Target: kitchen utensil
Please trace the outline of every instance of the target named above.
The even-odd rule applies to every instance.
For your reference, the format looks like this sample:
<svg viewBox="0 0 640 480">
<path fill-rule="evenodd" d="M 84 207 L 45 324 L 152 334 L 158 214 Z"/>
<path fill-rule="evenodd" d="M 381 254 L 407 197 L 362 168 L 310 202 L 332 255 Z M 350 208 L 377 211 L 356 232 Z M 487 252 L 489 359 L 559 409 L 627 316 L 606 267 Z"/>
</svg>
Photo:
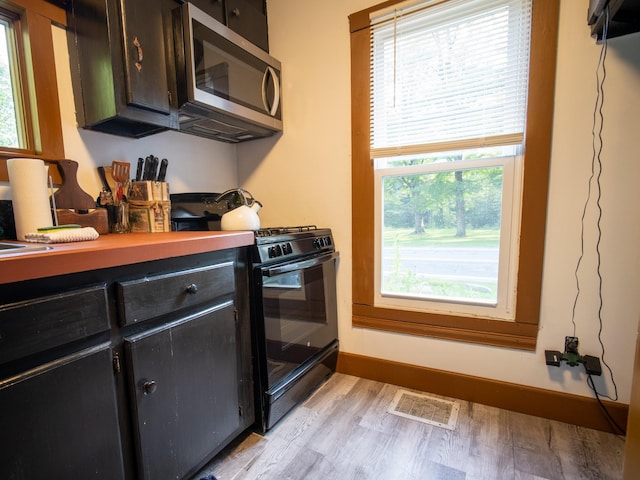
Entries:
<svg viewBox="0 0 640 480">
<path fill-rule="evenodd" d="M 159 161 L 158 157 L 152 156 L 152 160 L 149 177 L 147 180 L 154 181 L 156 181 L 158 168 L 159 166 Z"/>
<path fill-rule="evenodd" d="M 125 181 L 130 179 L 130 164 L 127 162 L 112 161 L 112 174 L 114 178 L 117 182 L 124 183 Z"/>
<path fill-rule="evenodd" d="M 112 167 L 110 166 L 105 166 L 103 167 L 98 167 L 103 169 L 105 174 L 105 178 L 109 187 L 109 189 L 112 193 L 115 196 L 117 188 L 117 184 L 113 176 L 112 171 Z"/>
<path fill-rule="evenodd" d="M 56 162 L 63 182 L 61 187 L 55 193 L 52 199 L 52 205 L 55 200 L 57 218 L 60 225 L 77 224 L 87 227 L 93 227 L 100 234 L 108 233 L 107 211 L 103 208 L 96 208 L 95 200 L 79 186 L 77 179 L 78 162 L 66 159 Z M 107 172 L 105 166 L 105 178 Z"/>
<path fill-rule="evenodd" d="M 147 156 L 144 161 L 143 171 L 142 175 L 141 180 L 145 181 L 148 177 L 151 164 L 151 156 Z"/>
<path fill-rule="evenodd" d="M 65 159 L 57 162 L 63 182 L 62 186 L 55 192 L 55 204 L 58 209 L 73 209 L 81 211 L 86 211 L 95 208 L 95 200 L 79 186 L 77 179 L 78 162 L 71 160 Z"/>
<path fill-rule="evenodd" d="M 54 226 L 58 226 L 57 205 L 56 207 L 53 185 L 53 179 L 51 175 L 50 174 L 48 178 L 49 180 L 49 187 L 51 194 L 51 201 L 53 213 L 54 221 Z"/>
<path fill-rule="evenodd" d="M 157 177 L 157 181 L 159 182 L 163 182 L 165 181 L 168 164 L 168 160 L 165 158 L 163 158 L 160 164 L 159 172 Z"/>
<path fill-rule="evenodd" d="M 234 194 L 240 197 L 243 204 L 236 208 L 224 214 L 221 219 L 221 226 L 222 230 L 258 230 L 260 227 L 260 219 L 257 213 L 263 205 L 260 202 L 254 199 L 252 195 L 247 191 L 242 189 L 230 189 L 218 196 L 214 201 L 218 202 L 227 195 Z"/>
<path fill-rule="evenodd" d="M 116 197 L 118 202 L 122 202 L 124 198 L 124 187 L 125 182 L 129 182 L 130 178 L 130 164 L 127 162 L 112 161 L 112 175 L 117 184 Z"/>
<path fill-rule="evenodd" d="M 139 159 L 138 157 L 138 162 L 137 166 L 136 173 L 135 181 L 139 181 L 142 180 L 143 169 L 144 165 L 144 161 L 142 157 L 140 157 Z"/>
<path fill-rule="evenodd" d="M 107 178 L 107 174 L 105 170 L 105 167 L 101 166 L 100 165 L 97 169 L 100 178 L 103 186 L 103 190 L 106 191 L 111 191 L 111 187 Z"/>
</svg>

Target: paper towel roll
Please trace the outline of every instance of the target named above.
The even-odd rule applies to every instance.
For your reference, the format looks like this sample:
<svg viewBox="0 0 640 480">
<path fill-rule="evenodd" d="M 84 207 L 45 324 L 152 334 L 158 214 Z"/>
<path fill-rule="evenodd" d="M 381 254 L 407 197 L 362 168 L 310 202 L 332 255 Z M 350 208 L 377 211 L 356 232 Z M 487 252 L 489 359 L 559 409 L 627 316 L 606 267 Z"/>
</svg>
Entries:
<svg viewBox="0 0 640 480">
<path fill-rule="evenodd" d="M 12 202 L 17 236 L 17 240 L 25 240 L 25 234 L 35 232 L 39 228 L 53 225 L 47 184 L 48 174 L 48 168 L 41 159 L 7 159 L 9 182 L 11 188 Z"/>
</svg>

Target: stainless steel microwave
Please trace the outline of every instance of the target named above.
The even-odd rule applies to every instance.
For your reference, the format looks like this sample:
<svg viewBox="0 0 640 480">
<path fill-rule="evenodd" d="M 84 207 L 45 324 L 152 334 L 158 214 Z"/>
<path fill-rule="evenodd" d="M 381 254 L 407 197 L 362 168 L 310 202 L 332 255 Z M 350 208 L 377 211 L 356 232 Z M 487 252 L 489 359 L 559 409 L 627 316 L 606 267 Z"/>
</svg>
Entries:
<svg viewBox="0 0 640 480">
<path fill-rule="evenodd" d="M 185 3 L 173 12 L 173 40 L 176 73 L 175 96 L 179 113 L 179 129 L 183 132 L 233 143 L 270 136 L 282 130 L 281 63 L 267 53 L 190 3 Z"/>
</svg>

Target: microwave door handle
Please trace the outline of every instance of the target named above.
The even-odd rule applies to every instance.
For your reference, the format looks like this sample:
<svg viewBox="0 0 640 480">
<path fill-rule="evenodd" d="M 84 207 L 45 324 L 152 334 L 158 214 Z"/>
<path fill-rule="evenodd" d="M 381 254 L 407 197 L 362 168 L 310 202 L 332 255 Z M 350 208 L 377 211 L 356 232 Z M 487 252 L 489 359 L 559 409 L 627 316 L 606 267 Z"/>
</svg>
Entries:
<svg viewBox="0 0 640 480">
<path fill-rule="evenodd" d="M 339 254 L 338 252 L 332 252 L 331 254 L 323 255 L 312 259 L 295 262 L 281 266 L 277 266 L 263 270 L 263 275 L 269 277 L 292 272 L 312 267 L 324 263 L 333 259 L 338 258 Z"/>
<path fill-rule="evenodd" d="M 272 67 L 268 66 L 264 73 L 262 83 L 262 99 L 265 110 L 269 112 L 271 116 L 274 116 L 277 111 L 279 105 L 280 99 L 280 86 L 278 77 L 276 71 Z M 275 93 L 273 105 L 269 107 L 267 99 L 267 80 L 270 75 L 273 80 Z"/>
</svg>

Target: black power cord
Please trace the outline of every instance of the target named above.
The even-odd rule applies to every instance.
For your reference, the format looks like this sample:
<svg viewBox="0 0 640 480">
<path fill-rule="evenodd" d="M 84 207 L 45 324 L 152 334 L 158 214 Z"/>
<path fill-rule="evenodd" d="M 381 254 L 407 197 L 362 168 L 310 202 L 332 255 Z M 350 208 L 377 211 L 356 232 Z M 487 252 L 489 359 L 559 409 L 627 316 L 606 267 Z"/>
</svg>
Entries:
<svg viewBox="0 0 640 480">
<path fill-rule="evenodd" d="M 595 178 L 596 188 L 597 227 L 596 256 L 597 260 L 596 271 L 599 283 L 598 292 L 598 319 L 599 323 L 598 338 L 602 352 L 602 363 L 608 370 L 614 390 L 614 396 L 602 395 L 598 392 L 591 375 L 587 371 L 587 384 L 594 393 L 598 402 L 606 416 L 618 430 L 624 434 L 625 430 L 617 424 L 601 400 L 601 396 L 605 397 L 613 401 L 618 401 L 617 387 L 612 370 L 605 359 L 605 348 L 602 338 L 603 323 L 602 316 L 603 301 L 602 294 L 602 285 L 603 281 L 600 270 L 601 263 L 600 244 L 602 233 L 601 227 L 602 209 L 600 204 L 601 196 L 601 184 L 602 166 L 601 155 L 604 141 L 602 136 L 604 121 L 603 109 L 604 101 L 604 84 L 606 77 L 605 61 L 607 53 L 607 40 L 609 21 L 609 8 L 607 4 L 604 10 L 605 19 L 602 36 L 602 46 L 596 72 L 596 86 L 597 90 L 596 101 L 593 113 L 591 175 L 588 182 L 588 192 L 584 205 L 581 220 L 581 252 L 575 269 L 576 289 L 576 294 L 573 305 L 572 312 L 573 336 L 576 337 L 576 327 L 575 316 L 580 290 L 579 270 L 585 253 L 585 218 L 592 195 L 592 184 Z"/>
<path fill-rule="evenodd" d="M 594 393 L 599 404 L 605 415 L 611 423 L 620 433 L 621 435 L 626 436 L 626 429 L 624 429 L 618 424 L 602 401 L 600 396 L 594 384 L 593 379 L 591 374 L 587 370 L 587 383 Z M 586 366 L 585 369 L 586 372 Z"/>
</svg>

